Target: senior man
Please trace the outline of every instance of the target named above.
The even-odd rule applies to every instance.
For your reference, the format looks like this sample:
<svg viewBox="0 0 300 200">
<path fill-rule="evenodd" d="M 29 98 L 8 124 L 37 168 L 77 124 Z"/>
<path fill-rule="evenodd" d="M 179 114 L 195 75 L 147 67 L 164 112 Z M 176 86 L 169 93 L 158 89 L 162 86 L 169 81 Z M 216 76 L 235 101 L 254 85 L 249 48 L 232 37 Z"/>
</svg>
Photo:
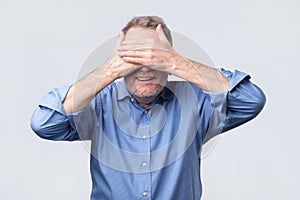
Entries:
<svg viewBox="0 0 300 200">
<path fill-rule="evenodd" d="M 46 139 L 71 141 L 78 140 L 91 140 L 91 166 L 92 186 L 91 199 L 127 199 L 200 200 L 202 192 L 200 170 L 202 145 L 214 136 L 238 126 L 254 118 L 263 109 L 265 102 L 265 97 L 261 89 L 252 83 L 248 74 L 236 70 L 232 72 L 224 69 L 216 69 L 191 60 L 178 54 L 172 47 L 172 39 L 170 31 L 162 19 L 156 16 L 139 16 L 132 19 L 122 30 L 115 48 L 106 62 L 84 77 L 70 86 L 54 89 L 45 95 L 34 112 L 31 121 L 31 127 L 39 136 Z M 169 74 L 184 79 L 181 81 L 168 81 Z M 115 81 L 121 77 L 123 81 Z"/>
</svg>

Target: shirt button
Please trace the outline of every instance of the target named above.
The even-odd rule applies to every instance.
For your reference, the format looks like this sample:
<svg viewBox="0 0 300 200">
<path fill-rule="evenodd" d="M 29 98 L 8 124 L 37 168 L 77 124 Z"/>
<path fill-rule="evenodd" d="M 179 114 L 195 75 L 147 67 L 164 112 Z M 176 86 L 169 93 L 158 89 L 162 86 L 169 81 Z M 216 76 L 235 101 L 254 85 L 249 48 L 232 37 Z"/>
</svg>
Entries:
<svg viewBox="0 0 300 200">
<path fill-rule="evenodd" d="M 147 196 L 147 192 L 143 192 L 143 196 L 146 197 Z"/>
<path fill-rule="evenodd" d="M 129 99 L 131 100 L 129 101 L 134 102 L 134 99 L 132 98 Z"/>
<path fill-rule="evenodd" d="M 143 167 L 146 167 L 147 165 L 146 161 L 145 163 L 144 161 L 142 164 Z"/>
<path fill-rule="evenodd" d="M 144 113 L 147 114 L 149 112 L 146 110 L 144 110 Z"/>
<path fill-rule="evenodd" d="M 147 135 L 143 135 L 142 138 L 145 139 L 147 138 Z"/>
</svg>

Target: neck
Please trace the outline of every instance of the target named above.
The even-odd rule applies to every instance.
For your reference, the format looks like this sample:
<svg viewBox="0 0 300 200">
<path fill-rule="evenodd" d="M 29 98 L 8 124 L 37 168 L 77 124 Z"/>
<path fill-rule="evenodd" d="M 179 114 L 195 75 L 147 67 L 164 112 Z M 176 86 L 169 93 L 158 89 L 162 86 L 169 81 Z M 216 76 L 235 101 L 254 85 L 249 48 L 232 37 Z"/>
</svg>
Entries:
<svg viewBox="0 0 300 200">
<path fill-rule="evenodd" d="M 152 102 L 155 98 L 157 95 L 156 96 L 148 97 L 138 97 L 134 96 L 134 97 L 138 103 L 144 107 L 145 108 L 146 108 L 150 107 Z"/>
</svg>

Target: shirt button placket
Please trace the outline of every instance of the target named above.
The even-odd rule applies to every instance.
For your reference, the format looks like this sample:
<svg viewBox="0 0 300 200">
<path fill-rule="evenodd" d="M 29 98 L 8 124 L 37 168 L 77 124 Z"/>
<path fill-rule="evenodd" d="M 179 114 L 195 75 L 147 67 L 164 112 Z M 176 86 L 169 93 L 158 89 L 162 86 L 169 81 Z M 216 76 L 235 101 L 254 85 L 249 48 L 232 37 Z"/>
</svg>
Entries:
<svg viewBox="0 0 300 200">
<path fill-rule="evenodd" d="M 148 126 L 147 134 L 146 132 L 142 137 L 145 141 L 147 145 L 147 149 L 148 154 L 147 159 L 142 162 L 142 167 L 147 171 L 145 174 L 145 181 L 144 190 L 142 193 L 143 199 L 151 199 L 151 193 L 148 191 L 151 191 L 152 184 L 150 168 L 151 163 L 151 134 L 150 130 L 151 124 L 151 119 L 150 114 L 151 116 L 151 110 L 144 109 L 144 114 L 146 115 L 147 121 L 149 121 L 150 126 Z"/>
</svg>

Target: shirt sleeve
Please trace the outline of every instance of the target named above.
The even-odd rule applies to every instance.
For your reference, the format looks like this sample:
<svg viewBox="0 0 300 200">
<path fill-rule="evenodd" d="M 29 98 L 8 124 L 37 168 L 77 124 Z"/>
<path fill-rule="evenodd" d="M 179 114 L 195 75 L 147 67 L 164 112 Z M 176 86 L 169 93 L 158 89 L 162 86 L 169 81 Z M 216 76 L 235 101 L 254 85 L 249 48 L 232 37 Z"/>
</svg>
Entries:
<svg viewBox="0 0 300 200">
<path fill-rule="evenodd" d="M 89 135 L 79 135 L 76 130 L 76 126 L 74 122 L 74 117 L 79 116 L 85 113 L 87 111 L 80 111 L 76 113 L 70 114 L 71 115 L 66 114 L 63 108 L 62 103 L 65 98 L 70 86 L 67 86 L 55 89 L 54 89 L 47 93 L 42 99 L 32 115 L 30 124 L 32 129 L 36 134 L 42 138 L 52 140 L 57 140 L 72 141 L 82 139 L 89 139 Z M 88 126 L 88 124 L 81 126 Z"/>
<path fill-rule="evenodd" d="M 225 70 L 221 68 L 220 71 L 229 81 L 229 90 L 227 94 L 226 118 L 222 132 L 225 132 L 229 130 L 239 126 L 254 118 L 260 113 L 264 106 L 266 101 L 266 96 L 260 88 L 250 81 L 251 77 L 247 74 L 243 72 L 236 70 L 232 72 Z"/>
<path fill-rule="evenodd" d="M 221 93 L 210 93 L 211 102 L 212 110 L 211 117 L 208 130 L 204 139 L 202 143 L 206 143 L 210 139 L 215 136 L 223 132 L 225 132 L 241 125 L 247 122 L 255 117 L 260 113 L 264 106 L 266 101 L 266 97 L 261 89 L 250 81 L 251 77 L 247 74 L 243 72 L 236 70 L 232 72 L 221 68 L 217 70 L 219 70 L 226 78 L 229 82 L 229 88 L 227 92 Z"/>
</svg>

